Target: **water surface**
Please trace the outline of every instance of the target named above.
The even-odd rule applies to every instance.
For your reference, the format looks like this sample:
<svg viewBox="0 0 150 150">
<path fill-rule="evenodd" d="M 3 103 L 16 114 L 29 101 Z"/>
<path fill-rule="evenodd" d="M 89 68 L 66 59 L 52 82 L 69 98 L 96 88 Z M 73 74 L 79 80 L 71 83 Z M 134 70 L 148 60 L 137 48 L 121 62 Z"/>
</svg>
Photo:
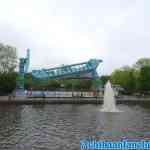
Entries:
<svg viewBox="0 0 150 150">
<path fill-rule="evenodd" d="M 112 113 L 100 112 L 100 105 L 15 105 L 7 105 L 3 106 L 0 106 L 0 150 L 80 150 L 80 139 L 86 139 L 90 138 L 97 139 L 112 139 L 116 140 L 121 138 L 138 139 L 150 139 L 150 108 L 136 105 L 137 106 L 118 105 L 118 108 L 124 112 L 117 113 Z"/>
</svg>

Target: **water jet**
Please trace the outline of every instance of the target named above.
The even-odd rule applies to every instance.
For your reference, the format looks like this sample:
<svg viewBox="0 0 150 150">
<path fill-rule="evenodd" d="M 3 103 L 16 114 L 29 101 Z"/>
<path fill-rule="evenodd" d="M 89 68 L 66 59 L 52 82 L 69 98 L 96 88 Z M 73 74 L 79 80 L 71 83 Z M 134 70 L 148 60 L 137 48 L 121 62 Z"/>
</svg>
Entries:
<svg viewBox="0 0 150 150">
<path fill-rule="evenodd" d="M 120 112 L 116 107 L 116 102 L 114 92 L 110 81 L 108 81 L 105 86 L 104 95 L 104 103 L 102 107 L 102 110 L 100 111 L 107 112 Z"/>
</svg>

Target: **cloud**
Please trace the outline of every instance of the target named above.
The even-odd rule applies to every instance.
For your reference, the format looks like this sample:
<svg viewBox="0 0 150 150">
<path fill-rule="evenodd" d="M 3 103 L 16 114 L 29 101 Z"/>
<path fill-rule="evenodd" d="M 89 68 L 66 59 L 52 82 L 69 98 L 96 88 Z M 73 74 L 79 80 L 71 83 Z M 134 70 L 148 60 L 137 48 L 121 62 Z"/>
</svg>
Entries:
<svg viewBox="0 0 150 150">
<path fill-rule="evenodd" d="M 0 0 L 1 4 L 0 9 L 1 9 L 0 18 L 0 38 L 1 42 L 7 43 L 17 47 L 18 51 L 19 57 L 25 55 L 25 49 L 29 47 L 32 51 L 32 57 L 30 69 L 47 67 L 47 68 L 64 64 L 68 64 L 86 61 L 91 58 L 99 58 L 104 60 L 103 64 L 101 65 L 103 74 L 109 74 L 115 69 L 124 65 L 130 65 L 136 61 L 139 57 L 150 57 L 149 48 L 150 28 L 149 30 L 150 23 L 149 18 L 150 12 L 148 7 L 150 2 L 147 0 L 142 1 L 140 0 L 104 0 L 75 0 L 56 0 L 52 1 L 46 0 L 41 1 L 33 0 L 15 0 L 11 1 L 7 0 L 4 1 Z"/>
</svg>

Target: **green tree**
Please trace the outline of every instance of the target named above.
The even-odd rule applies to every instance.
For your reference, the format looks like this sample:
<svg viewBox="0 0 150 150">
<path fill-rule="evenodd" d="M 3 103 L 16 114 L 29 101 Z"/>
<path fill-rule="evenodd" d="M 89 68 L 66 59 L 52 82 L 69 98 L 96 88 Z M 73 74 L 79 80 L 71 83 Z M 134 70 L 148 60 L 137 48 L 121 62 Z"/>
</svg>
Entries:
<svg viewBox="0 0 150 150">
<path fill-rule="evenodd" d="M 0 95 L 2 95 L 10 93 L 15 89 L 16 85 L 16 80 L 17 74 L 14 72 L 10 73 L 0 73 Z"/>
<path fill-rule="evenodd" d="M 49 80 L 47 83 L 45 88 L 49 90 L 56 90 L 60 88 L 60 81 L 58 80 Z"/>
<path fill-rule="evenodd" d="M 141 90 L 139 91 L 143 93 L 146 92 L 150 91 L 150 66 L 146 66 L 141 68 L 138 80 L 138 89 Z"/>
<path fill-rule="evenodd" d="M 100 80 L 102 81 L 102 85 L 104 88 L 104 86 L 109 79 L 110 81 L 110 76 L 108 75 L 104 75 L 100 77 Z"/>
<path fill-rule="evenodd" d="M 34 90 L 44 90 L 42 89 L 47 90 L 56 90 L 60 88 L 60 81 L 56 80 L 49 80 L 45 81 L 39 80 L 35 80 L 32 78 L 32 74 L 30 73 L 26 75 L 25 78 L 25 89 L 31 89 L 32 88 Z"/>
<path fill-rule="evenodd" d="M 140 92 L 144 92 L 145 89 L 145 93 L 149 88 L 148 85 L 149 84 L 145 82 L 148 82 L 148 77 L 147 75 L 149 71 L 150 65 L 150 58 L 141 58 L 137 60 L 137 61 L 133 66 L 135 69 L 136 87 L 136 90 Z"/>
<path fill-rule="evenodd" d="M 88 80 L 80 79 L 78 82 L 76 89 L 83 90 L 90 90 L 92 86 L 92 80 Z"/>
<path fill-rule="evenodd" d="M 137 60 L 137 62 L 132 66 L 137 69 L 141 69 L 143 67 L 150 66 L 150 58 L 141 58 Z"/>
<path fill-rule="evenodd" d="M 25 86 L 24 84 L 25 88 L 26 89 L 31 89 L 34 85 L 34 83 L 32 79 L 32 75 L 33 74 L 29 73 L 25 75 Z"/>
<path fill-rule="evenodd" d="M 111 74 L 111 80 L 113 84 L 118 84 L 124 88 L 128 93 L 131 93 L 135 91 L 136 87 L 136 79 L 134 75 L 134 70 L 131 68 L 123 67 L 123 68 L 116 70 Z"/>
<path fill-rule="evenodd" d="M 64 82 L 60 83 L 63 84 L 65 89 L 68 90 L 72 90 L 73 86 L 73 80 L 69 79 L 71 80 L 66 80 L 68 79 L 62 81 Z"/>
<path fill-rule="evenodd" d="M 64 89 L 67 90 L 90 90 L 92 86 L 92 80 L 77 79 L 66 79 L 64 80 L 60 83 L 64 85 Z"/>
</svg>

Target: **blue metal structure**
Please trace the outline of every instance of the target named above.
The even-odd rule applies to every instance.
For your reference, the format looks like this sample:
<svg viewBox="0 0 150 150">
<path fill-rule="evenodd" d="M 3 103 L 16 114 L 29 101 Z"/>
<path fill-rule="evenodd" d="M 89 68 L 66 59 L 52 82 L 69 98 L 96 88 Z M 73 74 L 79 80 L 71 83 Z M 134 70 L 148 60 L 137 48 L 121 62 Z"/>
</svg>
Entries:
<svg viewBox="0 0 150 150">
<path fill-rule="evenodd" d="M 25 76 L 24 78 L 25 75 L 28 71 L 30 60 L 30 49 L 27 49 L 27 54 L 26 58 L 20 58 L 19 63 L 19 73 L 17 79 L 17 90 L 24 90 L 24 84 Z"/>
<path fill-rule="evenodd" d="M 48 80 L 57 79 L 74 78 L 90 78 L 95 79 L 99 76 L 98 75 L 96 71 L 96 70 L 100 62 L 101 64 L 102 60 L 94 59 L 92 59 L 87 62 L 80 63 L 76 64 L 68 65 L 63 66 L 49 69 L 35 70 L 32 71 L 32 76 L 34 79 L 41 80 Z"/>
<path fill-rule="evenodd" d="M 97 77 L 98 79 L 98 75 L 96 71 L 96 70 L 98 66 L 102 61 L 103 60 L 94 59 L 90 59 L 90 60 L 86 62 L 69 65 L 64 65 L 60 67 L 57 67 L 49 69 L 33 70 L 32 73 L 32 77 L 34 80 L 47 81 L 47 80 L 60 79 L 72 78 L 73 80 L 74 78 L 95 79 L 92 81 L 96 81 Z M 17 78 L 17 88 L 18 92 L 20 90 L 24 91 L 24 87 L 25 75 L 28 71 L 29 66 L 30 62 L 30 51 L 31 50 L 27 49 L 27 54 L 26 58 L 20 58 L 19 67 L 19 74 Z"/>
</svg>

